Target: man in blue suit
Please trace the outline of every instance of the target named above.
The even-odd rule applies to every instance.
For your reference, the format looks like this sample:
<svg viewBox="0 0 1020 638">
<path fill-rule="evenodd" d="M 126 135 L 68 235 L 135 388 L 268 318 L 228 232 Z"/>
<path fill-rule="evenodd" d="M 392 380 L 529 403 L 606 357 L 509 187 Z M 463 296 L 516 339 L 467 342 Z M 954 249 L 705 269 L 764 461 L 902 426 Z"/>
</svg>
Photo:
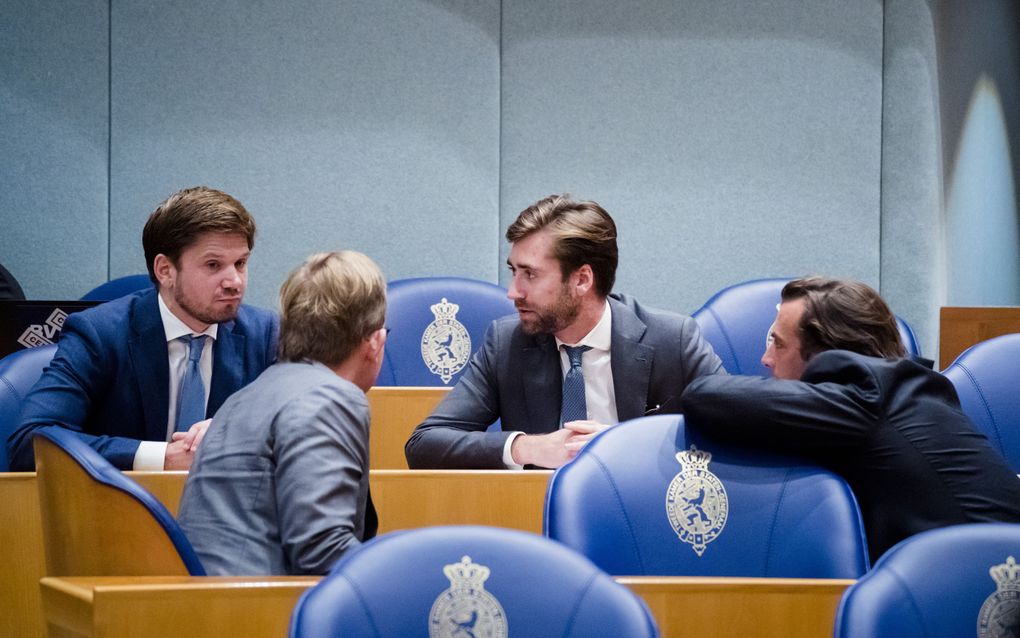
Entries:
<svg viewBox="0 0 1020 638">
<path fill-rule="evenodd" d="M 211 417 L 228 396 L 253 380 L 275 360 L 278 320 L 275 314 L 241 304 L 247 281 L 247 265 L 255 237 L 255 222 L 244 206 L 230 195 L 207 187 L 194 187 L 173 194 L 152 213 L 143 230 L 143 244 L 149 274 L 157 287 L 68 316 L 53 360 L 24 402 L 20 424 L 7 441 L 12 470 L 31 470 L 34 466 L 31 439 L 34 430 L 55 424 L 72 430 L 118 468 L 141 470 L 188 470 Z"/>
<path fill-rule="evenodd" d="M 624 295 L 611 294 L 618 260 L 615 222 L 601 206 L 591 201 L 577 201 L 555 194 L 525 209 L 505 233 L 512 247 L 507 261 L 513 276 L 507 296 L 514 301 L 519 316 L 495 320 L 458 384 L 427 419 L 415 429 L 404 449 L 410 468 L 518 468 L 524 466 L 555 468 L 567 463 L 597 433 L 618 422 L 652 413 L 676 411 L 683 388 L 696 377 L 723 372 L 721 362 L 690 317 L 648 308 Z M 489 424 L 501 418 L 502 431 L 486 431 Z"/>
</svg>

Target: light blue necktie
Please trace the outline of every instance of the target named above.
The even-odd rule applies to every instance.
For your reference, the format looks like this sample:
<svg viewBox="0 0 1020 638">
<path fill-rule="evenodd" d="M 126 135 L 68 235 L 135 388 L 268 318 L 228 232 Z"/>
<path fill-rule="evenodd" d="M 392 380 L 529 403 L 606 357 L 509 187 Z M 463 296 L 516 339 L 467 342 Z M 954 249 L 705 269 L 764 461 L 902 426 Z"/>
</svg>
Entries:
<svg viewBox="0 0 1020 638">
<path fill-rule="evenodd" d="M 572 421 L 587 419 L 587 413 L 584 380 L 581 367 L 582 354 L 592 348 L 588 346 L 563 346 L 569 358 L 570 368 L 564 378 L 562 386 L 561 424 Z"/>
<path fill-rule="evenodd" d="M 186 335 L 178 338 L 188 345 L 188 359 L 178 395 L 176 431 L 186 431 L 195 423 L 205 418 L 205 391 L 201 376 L 200 365 L 200 360 L 205 340 L 205 335 Z"/>
</svg>

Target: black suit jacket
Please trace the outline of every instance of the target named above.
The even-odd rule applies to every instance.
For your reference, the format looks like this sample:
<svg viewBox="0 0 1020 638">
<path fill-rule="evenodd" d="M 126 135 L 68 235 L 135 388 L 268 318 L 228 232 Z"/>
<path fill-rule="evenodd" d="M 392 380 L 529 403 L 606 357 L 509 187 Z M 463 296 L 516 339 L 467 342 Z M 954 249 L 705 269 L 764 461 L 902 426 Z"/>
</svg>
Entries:
<svg viewBox="0 0 1020 638">
<path fill-rule="evenodd" d="M 686 423 L 713 438 L 727 442 L 799 454 L 844 476 L 860 503 L 873 562 L 893 544 L 924 530 L 955 524 L 993 521 L 1020 522 L 1020 481 L 1005 461 L 962 412 L 954 388 L 945 377 L 907 359 L 885 360 L 843 351 L 827 351 L 814 357 L 798 382 L 745 377 L 706 377 L 693 381 L 681 397 Z"/>
</svg>

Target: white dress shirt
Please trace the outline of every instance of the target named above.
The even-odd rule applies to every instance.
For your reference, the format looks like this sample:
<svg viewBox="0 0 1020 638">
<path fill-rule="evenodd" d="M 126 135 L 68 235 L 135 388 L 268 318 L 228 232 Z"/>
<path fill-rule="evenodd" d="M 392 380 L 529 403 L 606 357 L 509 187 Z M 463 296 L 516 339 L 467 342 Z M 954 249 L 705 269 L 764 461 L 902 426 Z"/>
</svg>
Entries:
<svg viewBox="0 0 1020 638">
<path fill-rule="evenodd" d="M 611 362 L 612 313 L 608 302 L 604 302 L 602 317 L 592 330 L 576 344 L 567 344 L 556 338 L 555 343 L 560 354 L 562 375 L 565 377 L 570 368 L 569 358 L 563 346 L 587 346 L 591 349 L 583 353 L 581 366 L 585 385 L 585 399 L 588 419 L 604 424 L 616 424 L 618 420 Z M 513 441 L 522 432 L 512 432 L 505 443 L 503 455 L 504 464 L 510 469 L 521 469 L 524 467 L 513 462 L 511 447 Z"/>
<path fill-rule="evenodd" d="M 179 389 L 185 372 L 188 358 L 188 345 L 178 339 L 183 336 L 196 334 L 167 307 L 161 295 L 157 295 L 159 309 L 168 345 L 168 366 L 169 374 L 167 431 L 165 442 L 151 441 L 142 441 L 134 457 L 133 470 L 163 470 L 167 444 L 175 430 Z M 211 324 L 202 334 L 212 338 L 205 339 L 199 365 L 205 393 L 205 401 L 207 406 L 210 392 L 212 369 L 212 348 L 218 332 L 218 324 Z"/>
</svg>

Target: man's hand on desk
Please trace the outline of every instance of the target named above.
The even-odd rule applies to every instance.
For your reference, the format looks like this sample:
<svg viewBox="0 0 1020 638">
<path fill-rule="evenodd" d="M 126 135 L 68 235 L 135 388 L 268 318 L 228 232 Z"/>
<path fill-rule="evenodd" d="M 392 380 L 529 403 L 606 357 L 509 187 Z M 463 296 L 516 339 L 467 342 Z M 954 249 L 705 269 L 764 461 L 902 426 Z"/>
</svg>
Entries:
<svg viewBox="0 0 1020 638">
<path fill-rule="evenodd" d="M 511 455 L 515 463 L 548 468 L 558 468 L 573 459 L 581 448 L 598 433 L 611 426 L 588 420 L 567 422 L 563 428 L 551 433 L 542 435 L 521 435 L 516 437 L 511 445 Z"/>
<path fill-rule="evenodd" d="M 193 461 L 194 456 L 212 419 L 207 419 L 196 423 L 186 432 L 173 432 L 171 442 L 167 445 L 164 464 L 164 470 L 189 470 Z"/>
</svg>

